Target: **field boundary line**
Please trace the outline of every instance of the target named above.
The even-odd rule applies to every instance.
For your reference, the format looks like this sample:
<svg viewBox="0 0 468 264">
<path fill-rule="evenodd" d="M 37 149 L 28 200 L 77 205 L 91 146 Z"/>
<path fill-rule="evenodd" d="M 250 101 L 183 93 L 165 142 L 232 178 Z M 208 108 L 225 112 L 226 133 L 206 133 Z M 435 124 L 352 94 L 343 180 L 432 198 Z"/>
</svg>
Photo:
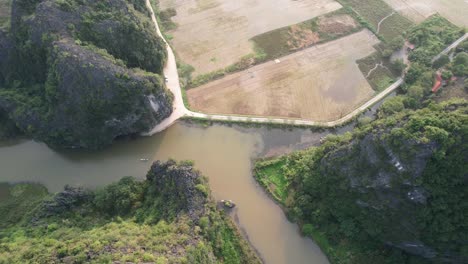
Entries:
<svg viewBox="0 0 468 264">
<path fill-rule="evenodd" d="M 400 76 L 394 83 L 354 110 L 343 117 L 333 121 L 324 122 L 302 119 L 250 116 L 213 114 L 206 114 L 189 110 L 184 104 L 182 96 L 182 89 L 180 85 L 177 66 L 174 54 L 161 32 L 155 16 L 154 11 L 151 5 L 150 0 L 146 0 L 146 5 L 150 13 L 157 35 L 165 41 L 168 57 L 164 71 L 165 78 L 167 78 L 166 87 L 174 94 L 174 102 L 173 111 L 171 115 L 156 126 L 151 130 L 142 134 L 148 136 L 162 131 L 166 129 L 179 119 L 185 117 L 203 119 L 209 121 L 216 121 L 239 122 L 265 124 L 294 125 L 299 126 L 324 127 L 336 127 L 345 124 L 363 112 L 367 111 L 370 107 L 382 100 L 404 83 L 404 79 Z M 465 35 L 455 41 L 434 58 L 434 61 L 442 55 L 447 53 L 468 38 L 468 32 Z"/>
</svg>

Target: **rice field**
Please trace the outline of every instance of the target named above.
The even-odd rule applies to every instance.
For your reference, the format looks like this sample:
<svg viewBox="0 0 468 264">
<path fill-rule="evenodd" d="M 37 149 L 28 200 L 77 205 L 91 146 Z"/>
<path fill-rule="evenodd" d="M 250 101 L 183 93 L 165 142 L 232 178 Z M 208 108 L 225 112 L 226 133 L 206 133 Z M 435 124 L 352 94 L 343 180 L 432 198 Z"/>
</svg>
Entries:
<svg viewBox="0 0 468 264">
<path fill-rule="evenodd" d="M 417 23 L 419 23 L 435 13 L 438 13 L 456 25 L 462 27 L 468 27 L 468 1 L 464 0 L 384 0 L 397 11 L 406 17 Z"/>
<path fill-rule="evenodd" d="M 371 32 L 366 29 L 348 36 L 303 50 L 281 58 L 277 61 L 272 61 L 255 66 L 247 70 L 230 75 L 223 78 L 187 91 L 188 100 L 192 110 L 215 114 L 230 114 L 298 118 L 319 121 L 328 121 L 337 119 L 352 111 L 358 106 L 372 97 L 375 93 L 358 68 L 356 61 L 375 52 L 374 45 L 380 42 Z"/>
<path fill-rule="evenodd" d="M 173 30 L 166 32 L 173 37 L 171 42 L 178 56 L 182 62 L 192 65 L 195 69 L 194 76 L 215 71 L 236 63 L 244 56 L 255 53 L 254 44 L 249 40 L 255 36 L 276 29 L 299 23 L 341 8 L 340 4 L 333 0 L 303 0 L 299 1 L 283 0 L 272 1 L 266 0 L 160 0 L 160 10 L 174 8 L 177 14 L 171 20 L 178 26 Z"/>
<path fill-rule="evenodd" d="M 390 41 L 394 38 L 400 35 L 414 24 L 412 21 L 396 12 L 392 7 L 382 0 L 337 0 L 341 3 L 355 12 L 371 26 L 377 34 L 381 35 L 386 41 Z"/>
</svg>

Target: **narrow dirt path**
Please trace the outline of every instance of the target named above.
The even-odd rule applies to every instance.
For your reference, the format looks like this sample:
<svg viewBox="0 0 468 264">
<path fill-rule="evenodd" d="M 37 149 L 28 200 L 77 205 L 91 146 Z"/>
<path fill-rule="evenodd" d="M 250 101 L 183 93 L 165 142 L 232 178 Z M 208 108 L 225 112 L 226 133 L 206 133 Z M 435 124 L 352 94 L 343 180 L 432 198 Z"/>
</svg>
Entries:
<svg viewBox="0 0 468 264">
<path fill-rule="evenodd" d="M 369 71 L 366 76 L 366 80 L 378 67 L 383 66 L 383 63 L 382 62 L 377 64 L 376 63 L 375 67 L 370 70 Z"/>
<path fill-rule="evenodd" d="M 205 114 L 191 111 L 186 108 L 184 104 L 180 85 L 176 62 L 174 54 L 171 48 L 167 43 L 160 31 L 153 9 L 149 0 L 146 0 L 146 5 L 150 12 L 153 23 L 158 36 L 162 38 L 166 44 L 168 59 L 164 70 L 164 74 L 168 79 L 166 86 L 174 95 L 174 103 L 173 113 L 150 131 L 142 135 L 152 135 L 162 131 L 169 127 L 180 118 L 185 116 L 209 120 L 220 121 L 253 122 L 254 123 L 267 123 L 312 126 L 333 127 L 343 124 L 347 122 L 387 96 L 400 86 L 404 82 L 401 77 L 394 83 L 358 108 L 345 116 L 337 120 L 328 122 L 319 122 L 301 119 L 281 118 L 257 117 L 233 115 L 219 115 Z M 454 48 L 468 37 L 468 32 L 463 37 L 457 40 L 440 54 L 444 54 Z M 379 24 L 392 15 L 392 14 L 381 20 Z"/>
<path fill-rule="evenodd" d="M 396 11 L 393 11 L 392 13 L 385 17 L 380 21 L 379 22 L 377 28 L 377 33 L 380 33 L 380 28 L 382 23 L 387 19 L 396 14 Z"/>
</svg>

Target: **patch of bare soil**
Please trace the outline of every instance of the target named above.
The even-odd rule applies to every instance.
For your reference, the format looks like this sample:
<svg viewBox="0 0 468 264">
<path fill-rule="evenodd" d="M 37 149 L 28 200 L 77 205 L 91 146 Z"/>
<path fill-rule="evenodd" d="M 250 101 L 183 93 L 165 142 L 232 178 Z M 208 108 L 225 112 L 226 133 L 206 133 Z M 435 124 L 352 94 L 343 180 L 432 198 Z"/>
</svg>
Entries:
<svg viewBox="0 0 468 264">
<path fill-rule="evenodd" d="M 280 58 L 278 61 L 269 61 L 246 70 L 228 75 L 222 78 L 186 91 L 189 104 L 193 110 L 211 114 L 234 114 L 273 117 L 281 117 L 300 118 L 317 121 L 329 121 L 338 119 L 350 112 L 373 96 L 374 92 L 356 64 L 356 60 L 366 57 L 375 52 L 374 45 L 380 42 L 369 30 L 364 30 L 339 39 L 305 49 Z"/>
<path fill-rule="evenodd" d="M 290 39 L 287 43 L 290 50 L 298 50 L 312 45 L 320 41 L 320 38 L 318 33 L 312 31 L 312 30 L 302 27 L 298 25 L 292 25 L 288 33 L 290 37 Z"/>
<path fill-rule="evenodd" d="M 340 34 L 345 33 L 357 27 L 358 26 L 356 22 L 351 16 L 347 15 L 338 15 L 336 16 L 326 17 L 321 17 L 318 22 L 319 27 L 319 31 L 322 32 L 336 34 Z"/>
</svg>

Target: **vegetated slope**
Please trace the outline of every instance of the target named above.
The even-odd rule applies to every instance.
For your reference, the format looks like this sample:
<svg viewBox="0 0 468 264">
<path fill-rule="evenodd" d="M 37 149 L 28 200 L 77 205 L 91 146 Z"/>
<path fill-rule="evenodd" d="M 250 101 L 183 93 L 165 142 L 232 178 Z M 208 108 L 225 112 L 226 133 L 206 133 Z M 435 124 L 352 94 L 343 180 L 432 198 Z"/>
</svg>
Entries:
<svg viewBox="0 0 468 264">
<path fill-rule="evenodd" d="M 378 120 L 343 136 L 329 137 L 322 146 L 271 161 L 257 163 L 257 176 L 264 185 L 274 192 L 274 196 L 284 204 L 290 216 L 302 224 L 302 231 L 318 241 L 334 263 L 426 263 L 432 261 L 441 262 L 466 263 L 468 256 L 466 243 L 468 232 L 468 196 L 468 103 L 464 100 L 440 103 L 431 103 L 428 107 L 417 110 L 405 110 Z M 276 179 L 283 176 L 281 182 Z"/>
<path fill-rule="evenodd" d="M 260 263 L 259 259 L 240 235 L 230 219 L 217 209 L 211 198 L 205 179 L 187 163 L 176 164 L 173 160 L 165 163 L 155 162 L 148 173 L 146 181 L 140 181 L 127 177 L 102 189 L 91 191 L 79 188 L 66 187 L 64 191 L 53 195 L 48 194 L 44 187 L 36 184 L 0 184 L 0 249 L 0 263 L 176 263 L 240 263 L 251 264 Z"/>
<path fill-rule="evenodd" d="M 8 27 L 11 9 L 11 0 L 0 0 L 0 28 Z"/>
<path fill-rule="evenodd" d="M 113 0 L 104 2 L 85 0 L 14 0 L 12 4 L 11 27 L 9 33 L 0 31 L 0 109 L 8 115 L 22 131 L 51 145 L 70 147 L 98 148 L 111 143 L 118 136 L 147 131 L 170 114 L 172 110 L 172 94 L 164 88 L 164 83 L 160 75 L 166 58 L 164 42 L 157 36 L 148 16 L 144 0 Z"/>
</svg>

